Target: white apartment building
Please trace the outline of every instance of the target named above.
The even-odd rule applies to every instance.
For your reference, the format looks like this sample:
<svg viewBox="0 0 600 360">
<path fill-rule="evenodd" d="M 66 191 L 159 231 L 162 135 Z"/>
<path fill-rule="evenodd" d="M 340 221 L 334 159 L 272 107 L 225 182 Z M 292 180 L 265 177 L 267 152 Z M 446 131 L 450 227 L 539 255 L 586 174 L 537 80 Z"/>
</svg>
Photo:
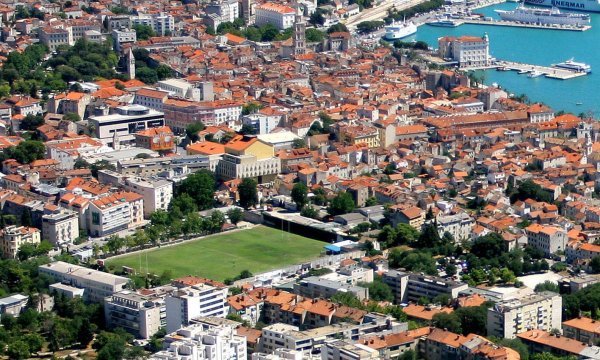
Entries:
<svg viewBox="0 0 600 360">
<path fill-rule="evenodd" d="M 133 228 L 142 225 L 143 221 L 143 196 L 132 192 L 120 192 L 97 199 L 90 202 L 88 213 L 90 218 L 88 222 L 90 235 L 96 237 L 106 236 L 128 228 Z"/>
<path fill-rule="evenodd" d="M 142 88 L 135 93 L 134 104 L 138 104 L 158 111 L 162 111 L 164 103 L 168 97 L 169 93 L 165 91 L 157 90 L 146 88 Z"/>
<path fill-rule="evenodd" d="M 490 64 L 489 45 L 489 39 L 486 33 L 483 37 L 468 36 L 454 37 L 442 37 L 438 39 L 439 53 L 442 58 L 458 61 L 459 67 L 476 67 L 487 66 Z"/>
<path fill-rule="evenodd" d="M 228 291 L 227 287 L 221 288 L 204 284 L 199 284 L 193 286 L 180 289 L 174 292 L 166 298 L 166 302 L 167 320 L 166 324 L 167 332 L 173 332 L 178 330 L 183 326 L 188 325 L 192 319 L 199 317 L 211 316 L 224 318 L 228 313 L 228 307 L 226 302 Z"/>
<path fill-rule="evenodd" d="M 278 127 L 281 121 L 282 116 L 278 114 L 274 115 L 267 115 L 259 113 L 252 114 L 243 116 L 241 120 L 244 125 L 248 125 L 252 126 L 255 130 L 255 134 L 267 134 L 271 132 L 274 128 Z"/>
<path fill-rule="evenodd" d="M 165 342 L 168 344 L 166 350 L 161 351 L 151 355 L 149 360 L 247 360 L 247 345 L 245 337 L 237 335 L 234 327 L 230 325 L 222 325 L 210 327 L 207 330 L 202 324 L 193 324 L 165 337 Z"/>
<path fill-rule="evenodd" d="M 148 218 L 154 211 L 161 210 L 167 210 L 173 196 L 173 183 L 164 179 L 160 180 L 144 180 L 140 178 L 126 178 L 123 184 L 124 188 L 130 191 L 140 195 L 143 197 L 143 209 L 144 217 Z"/>
<path fill-rule="evenodd" d="M 256 7 L 256 17 L 255 24 L 259 26 L 268 24 L 272 24 L 280 30 L 284 30 L 293 26 L 295 22 L 296 12 L 292 7 L 287 6 L 275 3 L 270 3 L 268 2 Z"/>
<path fill-rule="evenodd" d="M 162 326 L 166 325 L 166 317 L 164 299 L 156 296 L 148 296 L 139 294 L 129 290 L 123 290 L 106 298 L 104 306 L 106 323 L 109 328 L 122 328 L 138 338 L 147 339 L 156 333 Z"/>
<path fill-rule="evenodd" d="M 105 298 L 123 290 L 129 281 L 128 278 L 123 277 L 60 261 L 48 264 L 40 265 L 37 270 L 42 274 L 48 275 L 55 281 L 80 289 L 84 289 L 84 300 L 91 302 L 102 303 Z"/>
<path fill-rule="evenodd" d="M 332 341 L 326 342 L 321 350 L 321 360 L 354 360 L 381 359 L 379 351 L 359 343 L 354 343 L 342 340 L 336 340 Z"/>
<path fill-rule="evenodd" d="M 262 339 L 260 344 L 262 352 L 270 353 L 274 352 L 277 348 L 285 348 L 295 350 L 297 349 L 293 348 L 286 343 L 286 335 L 291 332 L 299 332 L 299 327 L 283 323 L 277 323 L 264 327 L 262 330 Z"/>
<path fill-rule="evenodd" d="M 74 211 L 62 208 L 60 210 L 50 213 L 44 214 L 42 217 L 42 239 L 50 242 L 55 245 L 61 245 L 72 244 L 79 235 L 79 219 L 78 214 Z"/>
<path fill-rule="evenodd" d="M 189 99 L 195 101 L 200 101 L 200 89 L 193 87 L 195 86 L 184 79 L 177 79 L 173 78 L 171 79 L 166 79 L 160 81 L 156 84 L 160 90 L 166 91 L 171 96 L 177 97 L 185 99 Z"/>
<path fill-rule="evenodd" d="M 111 33 L 115 45 L 116 51 L 120 51 L 122 44 L 133 43 L 137 42 L 137 35 L 136 31 L 128 28 L 124 28 L 120 29 L 113 29 Z"/>
<path fill-rule="evenodd" d="M 562 320 L 562 299 L 559 294 L 552 292 L 543 292 L 541 293 L 529 294 L 517 299 L 508 299 L 497 303 L 487 311 L 487 332 L 488 336 L 496 336 L 500 338 L 512 339 L 516 337 L 516 334 L 535 329 L 550 331 L 553 329 L 560 329 Z"/>
<path fill-rule="evenodd" d="M 146 129 L 164 126 L 164 114 L 160 112 L 141 105 L 129 105 L 127 106 L 121 106 L 116 108 L 116 113 L 107 115 L 93 116 L 89 117 L 89 123 L 94 126 L 94 136 L 100 140 L 103 144 L 115 147 L 124 143 L 129 143 L 133 144 L 135 140 L 135 133 Z M 116 137 L 120 144 L 113 144 Z"/>
<path fill-rule="evenodd" d="M 471 239 L 472 232 L 475 222 L 472 217 L 465 213 L 460 213 L 452 215 L 442 215 L 437 218 L 437 228 L 441 237 L 445 232 L 449 232 L 457 243 Z"/>
<path fill-rule="evenodd" d="M 164 36 L 168 33 L 173 33 L 175 26 L 175 21 L 172 15 L 162 13 L 158 14 L 140 14 L 136 16 L 131 16 L 130 19 L 132 28 L 136 25 L 146 25 L 151 27 L 158 36 Z"/>
<path fill-rule="evenodd" d="M 544 252 L 545 256 L 548 257 L 558 251 L 565 251 L 568 240 L 567 232 L 557 227 L 537 224 L 532 224 L 525 229 L 527 236 L 528 245 L 532 246 Z"/>
<path fill-rule="evenodd" d="M 32 227 L 28 227 L 11 225 L 4 228 L 5 229 L 0 229 L 0 238 L 2 254 L 2 258 L 16 258 L 19 251 L 22 245 L 27 244 L 36 245 L 40 243 L 41 239 L 39 230 Z"/>
</svg>

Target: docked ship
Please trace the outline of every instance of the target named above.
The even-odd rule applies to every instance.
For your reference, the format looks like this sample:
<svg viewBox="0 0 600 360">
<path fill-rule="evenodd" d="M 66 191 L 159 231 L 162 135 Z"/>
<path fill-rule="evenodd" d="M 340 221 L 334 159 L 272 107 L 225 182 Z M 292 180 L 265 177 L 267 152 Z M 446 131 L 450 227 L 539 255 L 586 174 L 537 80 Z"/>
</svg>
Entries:
<svg viewBox="0 0 600 360">
<path fill-rule="evenodd" d="M 589 25 L 590 21 L 590 17 L 588 14 L 570 13 L 562 13 L 558 8 L 554 7 L 551 9 L 527 8 L 521 4 L 514 10 L 495 10 L 502 20 L 519 22 L 524 23 L 555 25 L 582 26 Z"/>
<path fill-rule="evenodd" d="M 401 23 L 393 23 L 385 27 L 385 33 L 384 38 L 387 40 L 396 40 L 404 38 L 414 34 L 417 32 L 417 27 L 414 23 L 405 21 Z"/>
<path fill-rule="evenodd" d="M 571 59 L 564 62 L 552 65 L 554 66 L 552 67 L 558 68 L 565 69 L 577 72 L 591 73 L 591 66 L 587 64 L 573 61 L 573 59 Z"/>
<path fill-rule="evenodd" d="M 446 27 L 456 27 L 462 24 L 462 22 L 456 19 L 454 19 L 449 16 L 441 16 L 436 18 L 436 20 L 428 22 L 426 23 L 431 26 Z"/>
<path fill-rule="evenodd" d="M 532 5 L 541 6 L 555 7 L 563 9 L 592 12 L 600 12 L 600 0 L 524 0 L 524 2 Z"/>
</svg>

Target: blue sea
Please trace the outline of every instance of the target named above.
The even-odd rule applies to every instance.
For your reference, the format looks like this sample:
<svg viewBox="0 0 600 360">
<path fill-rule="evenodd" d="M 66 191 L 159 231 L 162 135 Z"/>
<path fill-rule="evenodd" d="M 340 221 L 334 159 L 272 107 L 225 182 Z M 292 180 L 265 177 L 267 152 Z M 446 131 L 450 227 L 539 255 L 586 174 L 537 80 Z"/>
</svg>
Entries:
<svg viewBox="0 0 600 360">
<path fill-rule="evenodd" d="M 419 40 L 427 42 L 430 47 L 437 48 L 437 38 L 444 36 L 456 36 L 465 35 L 482 36 L 487 33 L 490 39 L 490 52 L 493 57 L 502 60 L 521 62 L 538 65 L 549 65 L 573 58 L 577 61 L 592 65 L 592 73 L 587 76 L 566 80 L 549 79 L 544 77 L 530 78 L 512 71 L 501 71 L 491 70 L 485 71 L 485 83 L 489 85 L 495 83 L 515 95 L 526 94 L 531 101 L 542 102 L 550 106 L 556 111 L 562 110 L 576 114 L 592 112 L 600 116 L 600 14 L 591 13 L 591 29 L 583 32 L 479 25 L 464 25 L 454 28 L 435 27 L 427 25 L 420 26 L 417 34 L 405 40 Z M 517 3 L 504 3 L 473 11 L 498 19 L 494 9 L 516 9 Z"/>
</svg>

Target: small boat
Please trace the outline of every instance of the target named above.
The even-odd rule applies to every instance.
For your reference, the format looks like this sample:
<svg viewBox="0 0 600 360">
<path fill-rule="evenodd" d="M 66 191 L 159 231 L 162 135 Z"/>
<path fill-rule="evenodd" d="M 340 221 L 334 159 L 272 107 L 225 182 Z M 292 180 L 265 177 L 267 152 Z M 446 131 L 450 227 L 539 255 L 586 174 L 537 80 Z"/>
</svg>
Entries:
<svg viewBox="0 0 600 360">
<path fill-rule="evenodd" d="M 581 102 L 576 102 L 577 107 L 578 106 L 583 105 L 583 103 Z"/>
<path fill-rule="evenodd" d="M 522 70 L 518 71 L 518 74 L 525 74 L 529 72 L 529 70 Z"/>
<path fill-rule="evenodd" d="M 530 78 L 536 78 L 541 76 L 544 75 L 542 72 L 535 70 L 534 70 L 527 76 Z"/>
</svg>

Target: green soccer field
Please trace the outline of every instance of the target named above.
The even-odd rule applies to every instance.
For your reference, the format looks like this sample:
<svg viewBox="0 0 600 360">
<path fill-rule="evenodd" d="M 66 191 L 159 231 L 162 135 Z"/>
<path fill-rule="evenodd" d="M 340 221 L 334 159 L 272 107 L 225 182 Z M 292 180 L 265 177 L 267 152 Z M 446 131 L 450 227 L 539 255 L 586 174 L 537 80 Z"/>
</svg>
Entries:
<svg viewBox="0 0 600 360">
<path fill-rule="evenodd" d="M 317 258 L 327 243 L 263 226 L 259 226 L 252 229 L 238 231 L 216 235 L 169 247 L 154 249 L 114 259 L 108 260 L 106 264 L 118 271 L 123 266 L 131 267 L 139 273 L 146 273 L 146 267 L 149 273 L 160 274 L 165 270 L 170 270 L 174 278 L 190 275 L 194 275 L 221 281 L 225 279 L 234 277 L 244 270 L 248 270 L 255 274 Z M 140 272 L 140 262 L 142 267 Z"/>
</svg>

